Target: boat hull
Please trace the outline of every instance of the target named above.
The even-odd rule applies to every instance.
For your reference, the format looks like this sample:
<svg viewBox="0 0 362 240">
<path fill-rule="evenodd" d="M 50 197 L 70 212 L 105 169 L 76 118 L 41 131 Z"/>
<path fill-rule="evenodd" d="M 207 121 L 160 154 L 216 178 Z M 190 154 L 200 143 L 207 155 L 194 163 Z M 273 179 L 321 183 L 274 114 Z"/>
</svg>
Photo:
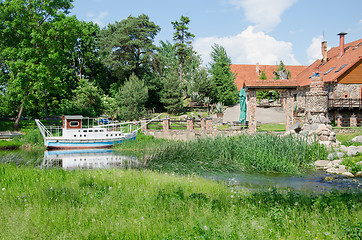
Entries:
<svg viewBox="0 0 362 240">
<path fill-rule="evenodd" d="M 131 140 L 135 140 L 137 135 L 137 133 L 133 133 L 135 134 L 129 134 L 129 136 L 125 136 L 121 138 L 109 139 L 65 139 L 60 137 L 56 138 L 46 138 L 44 141 L 45 146 L 49 149 L 83 149 L 104 148 L 109 148 L 113 146 L 115 144 L 119 144 L 123 142 L 124 141 Z"/>
</svg>

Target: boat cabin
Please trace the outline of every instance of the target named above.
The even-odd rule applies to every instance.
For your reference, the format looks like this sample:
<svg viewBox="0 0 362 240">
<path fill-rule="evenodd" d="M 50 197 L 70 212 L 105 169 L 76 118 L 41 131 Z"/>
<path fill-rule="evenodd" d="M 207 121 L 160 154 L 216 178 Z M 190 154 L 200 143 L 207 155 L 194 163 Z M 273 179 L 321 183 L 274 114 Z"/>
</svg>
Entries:
<svg viewBox="0 0 362 240">
<path fill-rule="evenodd" d="M 73 115 L 75 116 L 63 116 L 63 129 L 67 129 L 65 130 L 72 129 L 80 129 L 82 128 L 82 124 L 83 116 L 77 115 Z"/>
</svg>

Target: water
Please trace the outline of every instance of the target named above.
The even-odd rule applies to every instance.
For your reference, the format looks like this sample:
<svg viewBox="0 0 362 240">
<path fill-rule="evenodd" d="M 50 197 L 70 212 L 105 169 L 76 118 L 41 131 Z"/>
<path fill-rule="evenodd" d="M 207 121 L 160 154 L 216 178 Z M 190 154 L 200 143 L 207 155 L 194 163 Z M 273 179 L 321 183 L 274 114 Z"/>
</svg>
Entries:
<svg viewBox="0 0 362 240">
<path fill-rule="evenodd" d="M 142 160 L 142 156 L 137 152 L 129 152 L 115 151 L 111 149 L 88 149 L 84 150 L 34 151 L 6 151 L 0 152 L 0 162 L 14 162 L 19 165 L 31 165 L 42 169 L 59 168 L 66 170 L 89 169 L 102 169 L 119 168 L 124 169 L 133 168 L 138 169 L 147 167 Z M 301 191 L 321 192 L 335 190 L 362 190 L 362 179 L 348 179 L 335 175 L 330 174 L 320 171 L 316 172 L 312 171 L 306 174 L 298 176 L 291 175 L 271 174 L 246 173 L 242 172 L 231 173 L 207 174 L 203 175 L 203 177 L 220 181 L 225 181 L 231 186 L 238 188 L 256 191 L 258 190 L 271 188 L 286 189 Z M 326 177 L 334 180 L 326 181 Z"/>
</svg>

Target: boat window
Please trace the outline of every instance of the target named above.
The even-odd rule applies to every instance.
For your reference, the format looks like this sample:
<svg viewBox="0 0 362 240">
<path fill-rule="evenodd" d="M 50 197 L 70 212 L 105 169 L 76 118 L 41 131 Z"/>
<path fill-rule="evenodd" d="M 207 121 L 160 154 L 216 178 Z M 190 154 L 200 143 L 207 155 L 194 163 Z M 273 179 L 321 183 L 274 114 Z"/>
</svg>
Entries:
<svg viewBox="0 0 362 240">
<path fill-rule="evenodd" d="M 82 137 L 82 135 L 79 136 Z"/>
<path fill-rule="evenodd" d="M 117 136 L 117 134 L 114 135 Z"/>
<path fill-rule="evenodd" d="M 100 132 L 104 132 L 104 130 L 100 130 Z"/>
<path fill-rule="evenodd" d="M 108 137 L 108 134 L 106 134 L 106 137 Z"/>
<path fill-rule="evenodd" d="M 86 135 L 83 136 L 86 137 Z"/>
<path fill-rule="evenodd" d="M 94 130 L 94 132 L 98 132 L 98 130 Z"/>
<path fill-rule="evenodd" d="M 79 122 L 77 121 L 72 121 L 69 123 L 70 127 L 78 127 L 79 126 Z"/>
<path fill-rule="evenodd" d="M 83 130 L 83 132 L 87 132 L 87 130 Z"/>
<path fill-rule="evenodd" d="M 89 130 L 89 132 L 93 132 L 93 130 Z"/>
<path fill-rule="evenodd" d="M 76 137 L 76 135 L 73 136 Z"/>
</svg>

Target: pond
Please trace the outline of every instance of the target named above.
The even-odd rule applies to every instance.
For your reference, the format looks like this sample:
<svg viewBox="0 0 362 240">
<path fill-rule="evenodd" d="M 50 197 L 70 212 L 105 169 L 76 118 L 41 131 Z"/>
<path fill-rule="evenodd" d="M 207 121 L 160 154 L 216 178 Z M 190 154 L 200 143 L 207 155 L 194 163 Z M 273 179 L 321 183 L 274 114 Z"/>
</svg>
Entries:
<svg viewBox="0 0 362 240">
<path fill-rule="evenodd" d="M 13 162 L 19 165 L 28 165 L 37 167 L 42 169 L 61 168 L 65 170 L 92 169 L 104 169 L 117 168 L 126 169 L 130 168 L 137 169 L 147 169 L 147 165 L 143 162 L 143 154 L 139 152 L 131 151 L 124 152 L 111 149 L 86 149 L 82 150 L 67 150 L 45 151 L 26 151 L 22 150 L 10 151 L 0 151 L 0 162 Z M 236 172 L 232 173 L 206 173 L 202 175 L 204 178 L 227 182 L 228 185 L 238 188 L 255 191 L 268 188 L 288 189 L 299 191 L 306 191 L 319 192 L 335 190 L 362 190 L 362 179 L 349 179 L 319 171 L 311 171 L 302 175 L 263 174 L 255 173 Z M 334 180 L 326 181 L 326 177 L 327 177 Z"/>
</svg>

